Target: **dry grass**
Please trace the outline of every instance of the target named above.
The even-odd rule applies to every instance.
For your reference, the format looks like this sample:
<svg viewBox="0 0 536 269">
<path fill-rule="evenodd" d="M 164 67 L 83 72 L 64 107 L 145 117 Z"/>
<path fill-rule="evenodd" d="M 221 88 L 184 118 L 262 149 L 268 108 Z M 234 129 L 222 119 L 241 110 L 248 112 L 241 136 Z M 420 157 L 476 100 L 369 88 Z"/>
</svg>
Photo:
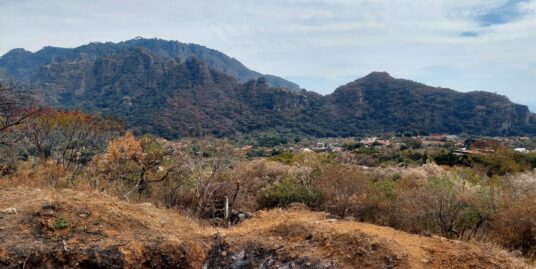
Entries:
<svg viewBox="0 0 536 269">
<path fill-rule="evenodd" d="M 0 208 L 16 208 L 18 214 L 5 215 L 0 222 L 0 253 L 14 247 L 21 248 L 44 247 L 35 241 L 36 234 L 45 239 L 49 247 L 64 239 L 66 247 L 109 247 L 119 244 L 125 259 L 133 264 L 147 258 L 145 253 L 154 241 L 160 244 L 156 251 L 164 251 L 170 256 L 180 247 L 186 254 L 188 264 L 200 264 L 212 247 L 214 234 L 220 233 L 233 249 L 239 250 L 254 245 L 280 253 L 290 259 L 304 258 L 314 261 L 335 261 L 339 268 L 354 268 L 358 267 L 383 268 L 531 268 L 520 260 L 511 257 L 506 252 L 469 243 L 409 234 L 389 228 L 368 224 L 330 219 L 323 213 L 315 213 L 305 210 L 282 210 L 260 211 L 252 218 L 230 229 L 218 229 L 207 226 L 170 210 L 158 208 L 151 204 L 133 204 L 100 194 L 68 190 L 56 191 L 15 189 L 0 191 Z M 50 227 L 59 215 L 66 220 L 67 228 L 55 229 Z"/>
<path fill-rule="evenodd" d="M 495 248 L 483 248 L 475 244 L 436 237 L 426 237 L 406 233 L 390 228 L 363 223 L 330 219 L 323 213 L 317 213 L 301 210 L 291 210 L 285 211 L 277 209 L 276 210 L 259 212 L 251 219 L 225 232 L 227 238 L 236 238 L 258 242 L 273 248 L 282 247 L 288 252 L 293 253 L 298 256 L 316 257 L 322 259 L 328 258 L 337 260 L 342 262 L 344 268 L 353 268 L 365 265 L 369 268 L 385 268 L 391 266 L 398 268 L 532 268 L 522 260 L 513 257 L 508 253 Z"/>
</svg>

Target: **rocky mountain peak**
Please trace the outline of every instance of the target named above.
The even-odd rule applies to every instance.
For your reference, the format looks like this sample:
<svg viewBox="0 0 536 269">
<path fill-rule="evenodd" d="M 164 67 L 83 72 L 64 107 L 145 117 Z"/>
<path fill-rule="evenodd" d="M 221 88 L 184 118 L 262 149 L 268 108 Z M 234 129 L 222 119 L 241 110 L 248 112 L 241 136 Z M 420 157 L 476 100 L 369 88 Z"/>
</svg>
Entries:
<svg viewBox="0 0 536 269">
<path fill-rule="evenodd" d="M 396 79 L 392 77 L 388 72 L 382 71 L 375 71 L 362 78 L 362 80 L 372 80 L 376 81 L 381 80 L 379 81 L 386 80 L 392 80 Z"/>
</svg>

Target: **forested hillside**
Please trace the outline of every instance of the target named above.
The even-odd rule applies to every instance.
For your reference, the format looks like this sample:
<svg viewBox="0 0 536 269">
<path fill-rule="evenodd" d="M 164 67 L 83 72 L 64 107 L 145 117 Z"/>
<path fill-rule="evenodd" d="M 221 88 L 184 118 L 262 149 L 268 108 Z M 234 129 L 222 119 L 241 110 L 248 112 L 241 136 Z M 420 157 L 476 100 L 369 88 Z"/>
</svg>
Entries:
<svg viewBox="0 0 536 269">
<path fill-rule="evenodd" d="M 197 58 L 201 60 L 213 69 L 231 76 L 242 82 L 261 77 L 266 77 L 270 85 L 295 90 L 299 90 L 299 86 L 296 84 L 275 76 L 262 74 L 249 69 L 237 60 L 226 55 L 218 51 L 194 44 L 187 44 L 175 41 L 170 41 L 158 39 L 151 39 L 137 38 L 132 40 L 116 43 L 109 42 L 103 43 L 96 42 L 74 48 L 61 48 L 48 46 L 34 53 L 21 49 L 14 49 L 4 55 L 0 60 L 0 75 L 4 74 L 11 78 L 19 80 L 33 80 L 39 78 L 41 69 L 45 67 L 62 65 L 78 68 L 90 66 L 94 65 L 97 58 L 116 54 L 120 54 L 125 50 L 132 48 L 144 48 L 152 53 L 159 58 L 164 59 L 178 59 L 183 62 L 193 57 Z"/>
<path fill-rule="evenodd" d="M 536 116 L 525 106 L 512 103 L 507 97 L 487 92 L 475 92 L 463 93 L 448 89 L 431 87 L 408 80 L 396 79 L 383 72 L 376 72 L 338 88 L 332 94 L 325 96 L 303 90 L 299 91 L 297 85 L 273 76 L 264 76 L 245 67 L 236 60 L 216 51 L 196 45 L 152 39 L 137 39 L 119 43 L 93 43 L 72 49 L 47 47 L 35 53 L 16 48 L 0 58 L 0 75 L 5 79 L 13 79 L 41 94 L 50 106 L 80 109 L 122 119 L 137 133 L 154 133 L 169 138 L 204 135 L 226 136 L 241 133 L 272 131 L 288 131 L 296 134 L 320 137 L 333 136 L 353 136 L 398 131 L 410 131 L 432 133 L 462 133 L 482 135 L 523 135 L 536 133 Z"/>
</svg>

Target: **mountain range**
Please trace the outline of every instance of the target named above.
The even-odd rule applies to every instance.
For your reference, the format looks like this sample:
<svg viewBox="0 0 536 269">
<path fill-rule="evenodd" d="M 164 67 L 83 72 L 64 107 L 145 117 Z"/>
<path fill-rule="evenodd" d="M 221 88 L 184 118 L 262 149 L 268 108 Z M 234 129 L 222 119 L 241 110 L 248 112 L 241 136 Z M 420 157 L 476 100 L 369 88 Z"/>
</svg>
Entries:
<svg viewBox="0 0 536 269">
<path fill-rule="evenodd" d="M 394 78 L 385 72 L 375 72 L 340 87 L 331 94 L 325 96 L 301 89 L 295 84 L 284 79 L 250 70 L 237 60 L 217 51 L 197 45 L 156 39 L 137 39 L 117 43 L 92 43 L 75 48 L 46 47 L 34 53 L 21 49 L 12 50 L 0 58 L 0 78 L 16 80 L 39 93 L 50 106 L 80 109 L 124 119 L 127 125 L 139 133 L 154 133 L 170 138 L 208 134 L 219 136 L 268 131 L 290 131 L 294 133 L 319 137 L 334 136 L 355 136 L 395 131 L 413 131 L 433 133 L 462 133 L 482 135 L 536 135 L 536 117 L 526 106 L 513 103 L 505 96 L 482 91 L 463 93 L 449 89 L 433 87 L 408 80 Z"/>
</svg>

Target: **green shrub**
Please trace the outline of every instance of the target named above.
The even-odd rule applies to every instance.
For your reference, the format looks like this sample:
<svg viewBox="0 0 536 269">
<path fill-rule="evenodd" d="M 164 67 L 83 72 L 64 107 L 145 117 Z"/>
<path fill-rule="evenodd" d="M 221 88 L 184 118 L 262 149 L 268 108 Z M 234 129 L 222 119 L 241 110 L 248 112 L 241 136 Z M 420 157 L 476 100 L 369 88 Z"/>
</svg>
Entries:
<svg viewBox="0 0 536 269">
<path fill-rule="evenodd" d="M 320 198 L 321 196 L 319 192 L 312 190 L 301 184 L 296 179 L 288 177 L 280 181 L 275 183 L 270 187 L 261 189 L 257 194 L 257 198 L 256 201 L 259 208 L 287 207 L 290 203 L 303 203 L 309 206 L 313 206 Z"/>
<path fill-rule="evenodd" d="M 269 160 L 274 161 L 280 162 L 284 164 L 289 165 L 293 164 L 296 160 L 296 156 L 292 152 L 284 151 L 286 152 L 282 152 L 277 155 L 268 158 Z"/>
<path fill-rule="evenodd" d="M 493 154 L 485 154 L 472 156 L 470 159 L 471 166 L 474 168 L 484 170 L 489 177 L 498 175 L 501 176 L 508 174 L 526 171 L 531 169 L 531 165 L 523 154 L 517 153 L 510 149 L 502 147 L 497 149 Z"/>
<path fill-rule="evenodd" d="M 246 157 L 252 159 L 250 158 L 266 157 L 270 156 L 270 154 L 267 150 L 260 148 L 255 148 L 251 150 L 246 154 Z"/>
<path fill-rule="evenodd" d="M 436 164 L 441 165 L 455 166 L 456 165 L 463 165 L 464 163 L 464 157 L 460 156 L 454 154 L 454 152 L 449 150 L 443 149 L 442 149 L 437 152 L 435 152 L 432 156 L 432 158 Z"/>
<path fill-rule="evenodd" d="M 286 144 L 288 143 L 288 139 L 283 135 L 279 133 L 275 132 L 266 132 L 268 133 L 263 133 L 256 137 L 256 141 L 255 146 L 258 147 L 273 147 Z"/>
<path fill-rule="evenodd" d="M 57 217 L 55 220 L 54 224 L 54 228 L 57 229 L 63 229 L 67 227 L 67 221 L 62 217 Z"/>
<path fill-rule="evenodd" d="M 535 169 L 536 167 L 536 152 L 530 152 L 532 153 L 525 154 L 521 154 L 519 155 L 519 159 L 522 161 L 524 161 L 530 165 L 532 169 Z"/>
</svg>

